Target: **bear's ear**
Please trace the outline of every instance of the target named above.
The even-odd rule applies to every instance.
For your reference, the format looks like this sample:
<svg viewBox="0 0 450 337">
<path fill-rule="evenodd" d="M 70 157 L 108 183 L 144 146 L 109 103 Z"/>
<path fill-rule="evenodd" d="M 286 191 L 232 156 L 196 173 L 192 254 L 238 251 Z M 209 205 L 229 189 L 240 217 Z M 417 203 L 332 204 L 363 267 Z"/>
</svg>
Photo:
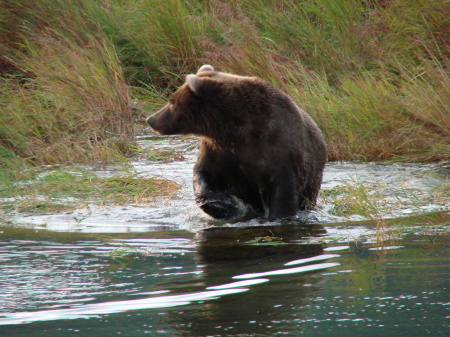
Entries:
<svg viewBox="0 0 450 337">
<path fill-rule="evenodd" d="M 210 65 L 206 64 L 202 66 L 198 69 L 197 74 L 200 74 L 198 73 L 209 71 L 209 72 L 213 72 L 216 70 Z"/>
<path fill-rule="evenodd" d="M 201 97 L 211 94 L 213 91 L 221 86 L 221 83 L 213 79 L 206 77 L 200 77 L 194 74 L 190 74 L 186 76 L 186 81 L 189 88 L 196 96 Z"/>
<path fill-rule="evenodd" d="M 197 76 L 193 74 L 189 74 L 188 76 L 187 74 L 186 81 L 188 86 L 195 95 L 199 96 L 200 90 L 200 80 Z"/>
</svg>

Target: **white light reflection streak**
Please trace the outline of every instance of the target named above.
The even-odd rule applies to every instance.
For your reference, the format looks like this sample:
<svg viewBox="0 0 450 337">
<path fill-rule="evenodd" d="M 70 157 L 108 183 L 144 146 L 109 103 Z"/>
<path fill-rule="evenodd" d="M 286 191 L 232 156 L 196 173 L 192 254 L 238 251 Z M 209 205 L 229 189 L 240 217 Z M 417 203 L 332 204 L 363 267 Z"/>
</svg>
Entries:
<svg viewBox="0 0 450 337">
<path fill-rule="evenodd" d="M 233 279 L 243 279 L 256 278 L 277 275 L 281 275 L 298 273 L 319 270 L 324 269 L 340 265 L 339 263 L 320 263 L 322 264 L 317 264 L 299 267 L 293 268 L 282 269 L 265 272 L 256 273 L 252 273 L 234 276 Z"/>
<path fill-rule="evenodd" d="M 53 310 L 47 310 L 31 312 L 23 312 L 0 314 L 0 325 L 29 323 L 39 321 L 43 321 L 67 319 L 72 319 L 98 317 L 99 315 L 123 312 L 131 310 L 138 310 L 178 306 L 188 304 L 193 301 L 200 301 L 214 299 L 224 295 L 233 294 L 244 292 L 250 290 L 247 288 L 234 288 L 230 289 L 207 291 L 178 295 L 153 297 L 133 300 L 115 301 L 82 305 L 72 308 Z"/>
</svg>

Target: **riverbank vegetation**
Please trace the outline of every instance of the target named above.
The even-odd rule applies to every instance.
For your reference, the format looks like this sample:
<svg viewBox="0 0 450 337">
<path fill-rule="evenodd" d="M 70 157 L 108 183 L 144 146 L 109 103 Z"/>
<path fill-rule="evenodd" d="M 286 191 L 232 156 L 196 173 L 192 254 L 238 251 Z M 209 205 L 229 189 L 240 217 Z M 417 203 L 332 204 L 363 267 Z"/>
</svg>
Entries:
<svg viewBox="0 0 450 337">
<path fill-rule="evenodd" d="M 48 170 L 43 170 L 30 181 L 22 181 L 18 183 L 3 186 L 0 190 L 0 214 L 5 213 L 49 213 L 68 212 L 93 205 L 105 206 L 110 205 L 116 206 L 126 204 L 130 205 L 143 204 L 150 204 L 161 197 L 172 197 L 179 188 L 176 183 L 166 180 L 139 177 L 136 173 L 128 172 L 128 174 L 112 175 L 104 177 L 100 177 L 95 174 L 82 169 L 55 168 Z"/>
<path fill-rule="evenodd" d="M 4 185 L 26 177 L 33 165 L 106 162 L 133 155 L 135 135 L 144 124 L 145 117 L 164 103 L 170 93 L 184 81 L 184 75 L 195 72 L 205 62 L 222 71 L 260 77 L 271 82 L 289 94 L 317 121 L 327 139 L 330 161 L 345 160 L 380 161 L 390 160 L 427 162 L 450 159 L 450 3 L 446 0 L 332 0 L 320 1 L 266 0 L 234 1 L 198 0 L 95 0 L 5 0 L 0 7 L 0 179 Z"/>
</svg>

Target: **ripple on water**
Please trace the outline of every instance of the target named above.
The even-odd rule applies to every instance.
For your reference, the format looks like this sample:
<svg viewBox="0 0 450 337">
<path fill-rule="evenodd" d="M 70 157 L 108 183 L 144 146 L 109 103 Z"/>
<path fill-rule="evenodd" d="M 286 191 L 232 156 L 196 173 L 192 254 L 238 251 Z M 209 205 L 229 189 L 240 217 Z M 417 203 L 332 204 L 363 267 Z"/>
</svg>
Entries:
<svg viewBox="0 0 450 337">
<path fill-rule="evenodd" d="M 167 161 L 151 161 L 142 157 L 131 162 L 133 169 L 139 177 L 157 177 L 174 181 L 181 187 L 176 196 L 155 204 L 132 206 L 101 206 L 90 205 L 67 214 L 39 215 L 28 216 L 18 215 L 14 220 L 19 224 L 32 228 L 66 232 L 117 233 L 157 231 L 185 230 L 198 231 L 209 225 L 210 219 L 195 206 L 192 186 L 192 172 L 197 154 L 196 144 L 198 138 L 174 136 L 161 138 L 152 134 L 140 136 L 137 141 L 139 146 L 144 149 L 175 151 L 184 154 Z M 446 164 L 413 164 L 407 163 L 391 164 L 338 162 L 326 164 L 322 186 L 324 193 L 339 196 L 344 190 L 356 185 L 363 185 L 369 195 L 375 195 L 387 206 L 379 209 L 376 216 L 393 218 L 413 214 L 448 210 L 450 206 L 450 198 L 443 193 L 434 193 L 447 181 L 448 175 L 447 170 L 442 169 Z M 328 198 L 320 198 L 317 209 L 313 211 L 307 219 L 301 219 L 316 223 L 329 223 L 346 222 L 352 220 L 360 221 L 369 219 L 360 215 L 350 214 L 337 216 L 333 210 L 335 206 Z M 97 170 L 98 175 L 106 177 L 118 173 L 113 170 Z M 396 207 L 389 207 L 395 203 Z M 342 204 L 346 202 L 344 197 Z"/>
</svg>

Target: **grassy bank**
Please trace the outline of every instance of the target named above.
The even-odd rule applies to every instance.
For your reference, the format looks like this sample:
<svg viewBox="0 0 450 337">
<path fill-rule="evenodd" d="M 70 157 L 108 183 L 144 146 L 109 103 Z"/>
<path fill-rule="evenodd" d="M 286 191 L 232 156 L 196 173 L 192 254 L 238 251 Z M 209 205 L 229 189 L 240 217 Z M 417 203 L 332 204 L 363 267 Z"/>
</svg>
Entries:
<svg viewBox="0 0 450 337">
<path fill-rule="evenodd" d="M 389 160 L 426 161 L 448 159 L 450 155 L 450 82 L 449 78 L 450 38 L 450 4 L 444 0 L 432 1 L 409 1 L 403 0 L 381 1 L 332 0 L 324 1 L 181 1 L 141 1 L 110 5 L 104 23 L 109 29 L 130 83 L 148 85 L 155 97 L 183 82 L 180 76 L 195 71 L 200 64 L 209 63 L 224 71 L 261 77 L 273 83 L 287 92 L 316 119 L 324 132 L 328 143 L 330 160 Z"/>
<path fill-rule="evenodd" d="M 445 0 L 353 0 L 295 1 L 251 0 L 247 1 L 155 0 L 96 0 L 7 0 L 2 2 L 0 11 L 0 180 L 8 183 L 25 177 L 31 165 L 108 161 L 131 153 L 137 125 L 143 125 L 145 116 L 162 105 L 170 93 L 184 81 L 184 75 L 195 71 L 201 64 L 208 63 L 223 71 L 262 77 L 287 92 L 314 117 L 326 136 L 330 161 L 341 160 L 378 161 L 382 160 L 433 161 L 450 160 L 450 3 Z"/>
<path fill-rule="evenodd" d="M 41 164 L 95 160 L 111 155 L 111 150 L 125 150 L 127 142 L 132 142 L 134 137 L 133 122 L 129 101 L 129 90 L 124 78 L 114 47 L 98 24 L 91 19 L 81 2 L 69 1 L 43 0 L 45 1 L 6 1 L 2 3 L 1 23 L 3 64 L 10 67 L 4 70 L 0 82 L 0 154 L 12 157 L 26 158 L 34 163 Z"/>
</svg>

